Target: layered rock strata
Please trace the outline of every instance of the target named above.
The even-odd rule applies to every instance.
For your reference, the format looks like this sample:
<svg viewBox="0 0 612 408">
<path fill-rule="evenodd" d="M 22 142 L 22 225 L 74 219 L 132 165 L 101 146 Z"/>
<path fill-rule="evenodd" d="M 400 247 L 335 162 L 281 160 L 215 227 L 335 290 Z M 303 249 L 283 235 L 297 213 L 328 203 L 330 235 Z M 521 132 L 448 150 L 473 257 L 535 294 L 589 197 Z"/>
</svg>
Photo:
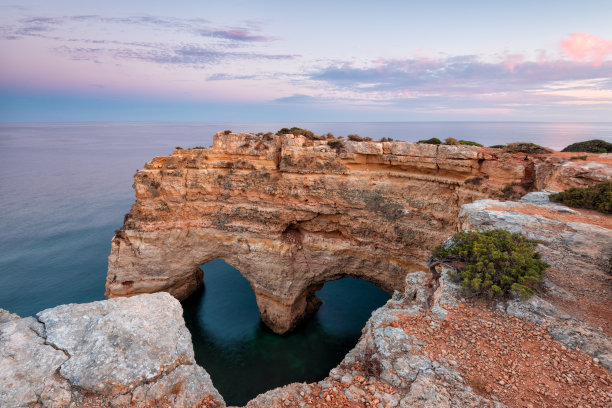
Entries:
<svg viewBox="0 0 612 408">
<path fill-rule="evenodd" d="M 612 166 L 606 163 L 584 171 L 571 169 L 582 166 L 562 157 L 511 155 L 498 150 L 464 146 L 440 146 L 402 142 L 367 142 L 310 140 L 302 136 L 286 135 L 265 136 L 217 133 L 211 148 L 178 149 L 170 156 L 156 157 L 135 175 L 136 202 L 112 241 L 106 288 L 107 297 L 127 296 L 165 290 L 182 300 L 202 284 L 201 265 L 220 257 L 241 272 L 252 285 L 263 321 L 277 333 L 283 333 L 293 328 L 303 317 L 317 309 L 320 303 L 314 294 L 325 282 L 347 276 L 364 279 L 390 292 L 403 287 L 403 279 L 407 271 L 422 269 L 431 249 L 453 233 L 461 204 L 496 195 L 505 186 L 525 190 L 550 186 L 590 184 L 612 171 Z"/>
<path fill-rule="evenodd" d="M 0 310 L 0 407 L 14 407 L 209 407 L 224 406 L 223 399 L 214 387 L 206 371 L 195 363 L 190 333 L 185 327 L 179 302 L 166 292 L 83 304 L 68 304 L 37 313 L 37 319 L 31 317 L 21 318 Z"/>
</svg>

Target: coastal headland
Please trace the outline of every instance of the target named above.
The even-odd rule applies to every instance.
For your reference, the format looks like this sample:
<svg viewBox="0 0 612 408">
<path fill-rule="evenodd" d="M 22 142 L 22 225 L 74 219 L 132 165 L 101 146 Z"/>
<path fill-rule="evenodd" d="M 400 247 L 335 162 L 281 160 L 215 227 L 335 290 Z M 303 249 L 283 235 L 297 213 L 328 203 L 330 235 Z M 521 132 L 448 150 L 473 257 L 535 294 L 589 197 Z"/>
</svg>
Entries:
<svg viewBox="0 0 612 408">
<path fill-rule="evenodd" d="M 108 298 L 166 291 L 183 300 L 203 283 L 200 266 L 219 257 L 241 272 L 253 287 L 263 321 L 278 334 L 291 330 L 306 316 L 316 311 L 320 303 L 314 294 L 326 282 L 348 276 L 364 279 L 391 293 L 403 289 L 405 273 L 427 269 L 425 263 L 432 249 L 457 231 L 460 206 L 480 199 L 500 197 L 506 192 L 517 194 L 546 189 L 561 190 L 569 187 L 589 185 L 612 176 L 609 163 L 570 161 L 568 153 L 542 154 L 506 153 L 499 149 L 386 141 L 314 140 L 301 135 L 218 132 L 211 147 L 177 148 L 171 156 L 156 157 L 134 176 L 136 201 L 112 241 L 106 289 Z"/>
<path fill-rule="evenodd" d="M 201 265 L 219 257 L 236 267 L 252 284 L 263 321 L 278 333 L 286 333 L 319 307 L 314 292 L 326 282 L 346 276 L 365 279 L 394 294 L 387 303 L 372 313 L 357 344 L 325 379 L 315 383 L 294 383 L 260 394 L 246 404 L 246 408 L 331 407 L 608 407 L 612 404 L 612 258 L 612 216 L 591 210 L 577 209 L 549 202 L 550 191 L 612 180 L 612 155 L 591 154 L 577 158 L 571 153 L 507 153 L 500 149 L 385 141 L 313 140 L 305 136 L 236 134 L 225 132 L 216 134 L 212 148 L 176 149 L 171 156 L 156 157 L 135 174 L 136 202 L 112 239 L 106 292 L 109 299 L 90 303 L 61 305 L 23 318 L 0 309 L 0 407 L 221 408 L 226 406 L 205 368 L 198 366 L 179 302 L 203 284 Z M 426 262 L 432 249 L 460 230 L 481 231 L 498 228 L 522 233 L 538 242 L 537 250 L 550 266 L 542 290 L 528 300 L 513 296 L 495 303 L 470 299 L 447 274 L 450 265 L 437 265 L 432 272 Z"/>
</svg>

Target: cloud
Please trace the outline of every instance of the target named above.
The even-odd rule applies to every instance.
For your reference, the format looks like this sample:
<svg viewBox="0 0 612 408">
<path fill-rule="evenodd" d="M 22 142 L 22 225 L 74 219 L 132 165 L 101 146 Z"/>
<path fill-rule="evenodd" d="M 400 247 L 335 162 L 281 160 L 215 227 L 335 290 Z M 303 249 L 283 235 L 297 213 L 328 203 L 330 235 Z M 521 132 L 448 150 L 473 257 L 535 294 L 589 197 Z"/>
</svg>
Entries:
<svg viewBox="0 0 612 408">
<path fill-rule="evenodd" d="M 496 62 L 485 62 L 472 55 L 433 59 L 378 60 L 366 67 L 356 67 L 349 63 L 328 66 L 314 72 L 309 76 L 313 80 L 326 82 L 340 88 L 356 91 L 369 92 L 373 91 L 435 94 L 441 92 L 448 94 L 468 94 L 472 95 L 514 91 L 531 87 L 538 87 L 553 81 L 583 80 L 597 78 L 610 78 L 612 74 L 612 62 L 603 62 L 597 66 L 586 63 L 558 60 L 532 62 L 513 56 L 509 59 Z"/>
<path fill-rule="evenodd" d="M 91 15 L 72 15 L 56 17 L 29 17 L 18 20 L 18 25 L 13 27 L 12 31 L 3 37 L 33 36 L 42 37 L 39 33 L 52 31 L 59 32 L 73 32 L 75 27 L 83 26 L 90 33 L 95 32 L 95 28 L 108 28 L 108 25 L 116 25 L 130 27 L 154 27 L 158 29 L 163 29 L 191 36 L 195 38 L 204 36 L 217 40 L 224 40 L 232 42 L 270 42 L 278 38 L 261 34 L 259 25 L 252 20 L 245 23 L 247 27 L 220 27 L 213 25 L 211 21 L 200 18 L 183 18 L 137 15 L 121 17 L 110 17 L 93 14 Z M 60 39 L 58 36 L 52 39 Z"/>
<path fill-rule="evenodd" d="M 245 80 L 256 79 L 258 75 L 234 75 L 223 73 L 217 73 L 212 75 L 207 78 L 208 81 L 212 81 L 233 80 Z"/>
<path fill-rule="evenodd" d="M 15 41 L 30 37 L 40 38 L 52 42 L 48 49 L 74 60 L 90 60 L 100 64 L 109 59 L 118 60 L 138 60 L 158 64 L 200 67 L 224 60 L 279 60 L 296 58 L 295 55 L 268 53 L 257 51 L 255 43 L 272 41 L 276 39 L 262 34 L 256 22 L 245 22 L 248 28 L 215 26 L 209 20 L 198 18 L 182 18 L 139 15 L 112 17 L 93 14 L 89 15 L 68 15 L 56 17 L 28 17 L 17 20 L 15 26 L 8 26 L 0 28 L 0 38 Z M 126 40 L 120 41 L 109 36 L 108 32 L 119 32 L 129 30 L 133 32 L 133 41 Z M 143 35 L 152 41 L 138 41 Z M 174 35 L 159 34 L 160 31 L 169 31 Z"/>
<path fill-rule="evenodd" d="M 138 47 L 101 48 L 85 47 L 70 47 L 65 45 L 55 48 L 56 53 L 67 55 L 74 60 L 90 60 L 97 62 L 107 57 L 119 60 L 136 60 L 165 65 L 175 65 L 199 67 L 217 63 L 223 60 L 274 60 L 293 59 L 295 55 L 281 54 L 271 54 L 251 52 L 239 52 L 222 50 L 193 44 L 191 45 L 176 46 Z M 222 74 L 212 80 L 223 79 Z"/>
<path fill-rule="evenodd" d="M 601 65 L 605 58 L 612 53 L 612 41 L 604 39 L 594 35 L 586 33 L 574 33 L 561 42 L 561 48 L 566 54 L 575 60 L 580 60 L 589 59 L 597 66 Z"/>
<path fill-rule="evenodd" d="M 213 31 L 208 34 L 214 37 L 237 41 L 254 42 L 267 42 L 275 40 L 275 38 L 267 36 L 250 34 L 249 32 L 243 29 L 230 29 L 226 30 L 221 30 Z"/>
<path fill-rule="evenodd" d="M 311 96 L 302 94 L 296 94 L 294 95 L 275 99 L 275 102 L 285 103 L 306 104 L 312 103 L 315 102 L 321 102 L 323 101 L 319 98 L 315 98 Z"/>
</svg>

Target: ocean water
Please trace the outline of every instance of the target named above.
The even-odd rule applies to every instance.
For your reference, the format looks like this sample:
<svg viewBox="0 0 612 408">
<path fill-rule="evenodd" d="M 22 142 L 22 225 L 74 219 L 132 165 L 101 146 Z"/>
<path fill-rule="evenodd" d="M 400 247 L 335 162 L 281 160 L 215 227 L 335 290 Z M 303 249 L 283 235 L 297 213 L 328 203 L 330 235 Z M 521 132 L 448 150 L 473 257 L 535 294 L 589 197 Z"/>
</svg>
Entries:
<svg viewBox="0 0 612 408">
<path fill-rule="evenodd" d="M 467 139 L 490 145 L 516 141 L 528 141 L 558 149 L 574 142 L 596 138 L 612 141 L 612 123 L 417 122 L 398 123 L 182 123 L 0 124 L 0 307 L 23 316 L 65 303 L 94 301 L 103 298 L 110 240 L 134 201 L 132 186 L 134 172 L 154 156 L 170 154 L 175 146 L 211 145 L 214 132 L 227 129 L 235 131 L 267 131 L 295 125 L 321 133 L 331 132 L 338 136 L 354 133 L 375 138 L 391 137 L 397 140 L 414 141 L 433 137 Z M 338 363 L 359 337 L 361 328 L 372 310 L 384 303 L 388 296 L 365 282 L 349 279 L 328 283 L 319 294 L 325 303 L 316 316 L 290 335 L 277 337 L 261 326 L 252 292 L 239 272 L 219 260 L 204 266 L 206 289 L 184 302 L 186 321 L 192 333 L 197 358 L 211 374 L 213 381 L 231 404 L 238 404 L 267 389 L 294 381 L 313 381 L 321 378 Z"/>
</svg>

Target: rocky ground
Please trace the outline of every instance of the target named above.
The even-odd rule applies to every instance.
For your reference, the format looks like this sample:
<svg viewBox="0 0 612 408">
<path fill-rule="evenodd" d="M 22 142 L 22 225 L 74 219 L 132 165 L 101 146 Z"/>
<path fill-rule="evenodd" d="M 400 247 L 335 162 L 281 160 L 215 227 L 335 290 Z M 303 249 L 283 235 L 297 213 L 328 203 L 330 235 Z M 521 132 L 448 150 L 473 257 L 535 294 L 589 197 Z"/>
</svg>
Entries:
<svg viewBox="0 0 612 408">
<path fill-rule="evenodd" d="M 247 408 L 287 407 L 612 407 L 612 344 L 610 336 L 611 279 L 607 255 L 612 245 L 610 217 L 547 203 L 547 193 L 536 193 L 525 196 L 521 202 L 479 201 L 461 207 L 459 225 L 466 229 L 502 228 L 522 232 L 540 241 L 538 249 L 551 267 L 543 292 L 527 301 L 515 300 L 493 303 L 464 298 L 442 268 L 438 279 L 423 271 L 406 274 L 404 291 L 396 291 L 389 303 L 375 311 L 364 328 L 358 344 L 322 382 L 307 384 L 292 384 L 261 394 L 247 404 Z M 0 315 L 0 407 L 224 407 L 224 403 L 204 369 L 195 364 L 190 337 L 182 319 L 180 304 L 168 294 L 158 293 L 77 305 L 64 305 L 41 312 L 34 318 L 21 318 L 3 311 Z"/>
<path fill-rule="evenodd" d="M 0 407 L 16 407 L 208 407 L 223 405 L 223 400 L 212 384 L 207 372 L 195 363 L 190 333 L 185 326 L 180 303 L 166 292 L 129 298 L 115 299 L 84 304 L 67 304 L 37 313 L 37 319 L 30 317 L 22 318 L 4 311 L 0 312 Z"/>
<path fill-rule="evenodd" d="M 603 362 L 571 344 L 568 338 L 555 339 L 552 328 L 535 322 L 539 318 L 536 313 L 545 313 L 554 306 L 535 296 L 525 308 L 518 299 L 501 306 L 463 300 L 455 287 L 442 273 L 441 284 L 436 291 L 432 291 L 430 276 L 417 272 L 407 276 L 408 289 L 401 297 L 397 295 L 384 307 L 375 312 L 365 328 L 359 344 L 331 374 L 326 380 L 315 384 L 294 384 L 259 396 L 246 407 L 320 406 L 339 407 L 578 407 L 608 407 L 612 402 L 612 376 L 608 368 L 610 360 Z M 523 309 L 523 317 L 516 317 L 506 311 Z M 562 327 L 565 321 L 550 318 L 555 327 Z M 609 341 L 603 355 L 609 356 L 610 348 Z M 576 322 L 583 330 L 590 330 Z"/>
<path fill-rule="evenodd" d="M 612 278 L 607 272 L 609 266 L 607 257 L 612 246 L 611 217 L 587 211 L 577 210 L 549 203 L 547 192 L 526 195 L 521 202 L 479 201 L 462 207 L 460 225 L 466 229 L 503 228 L 524 233 L 541 242 L 538 249 L 551 266 L 544 292 L 526 302 L 517 300 L 496 304 L 462 299 L 457 287 L 442 272 L 439 282 L 432 281 L 429 275 L 414 273 L 407 275 L 407 290 L 402 294 L 396 293 L 386 306 L 376 311 L 365 328 L 359 344 L 325 380 L 316 384 L 295 384 L 263 394 L 249 403 L 248 407 L 286 406 L 375 407 L 474 407 L 478 406 L 539 407 L 607 407 L 612 405 L 612 344 L 610 337 Z"/>
</svg>

